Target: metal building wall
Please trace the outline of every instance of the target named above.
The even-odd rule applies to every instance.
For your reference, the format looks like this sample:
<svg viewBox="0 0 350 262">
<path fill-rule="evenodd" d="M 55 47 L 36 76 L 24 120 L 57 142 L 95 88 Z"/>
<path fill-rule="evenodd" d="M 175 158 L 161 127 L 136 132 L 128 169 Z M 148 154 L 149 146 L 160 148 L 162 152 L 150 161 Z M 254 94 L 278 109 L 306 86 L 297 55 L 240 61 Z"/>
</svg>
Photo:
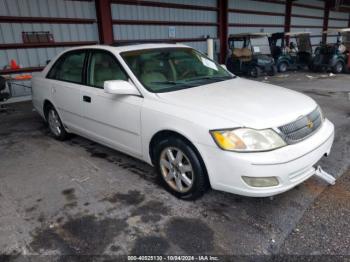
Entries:
<svg viewBox="0 0 350 262">
<path fill-rule="evenodd" d="M 328 25 L 329 29 L 342 28 L 347 28 L 349 24 L 350 19 L 350 15 L 348 12 L 330 11 L 329 17 L 329 21 Z M 327 36 L 327 42 L 332 43 L 336 43 L 337 38 L 334 34 L 333 36 L 331 35 L 332 36 Z"/>
<path fill-rule="evenodd" d="M 285 11 L 285 0 L 271 2 L 258 0 L 229 0 L 229 34 L 237 33 L 250 32 L 266 32 L 271 33 L 284 31 Z"/>
<path fill-rule="evenodd" d="M 98 39 L 95 5 L 93 1 L 52 0 L 0 0 L 0 73 L 15 73 L 19 70 L 4 70 L 5 66 L 9 65 L 11 59 L 15 59 L 22 69 L 18 71 L 38 71 L 46 65 L 46 61 L 51 59 L 66 48 L 72 46 L 97 43 Z M 48 31 L 53 34 L 55 43 L 39 44 L 24 44 L 22 38 L 22 31 Z M 20 88 L 13 91 L 15 96 L 26 95 L 30 93 L 30 89 Z"/>
<path fill-rule="evenodd" d="M 218 18 L 216 0 L 207 0 L 203 1 L 189 0 L 155 0 L 155 1 L 114 1 L 112 4 L 112 12 L 114 39 L 116 43 L 129 42 L 146 42 L 150 41 L 169 42 L 180 42 L 193 47 L 203 52 L 206 52 L 206 46 L 205 37 L 217 38 L 217 25 Z M 175 29 L 175 36 L 170 37 L 171 35 L 169 31 Z M 147 2 L 144 6 L 142 2 Z M 150 3 L 153 5 L 146 5 Z"/>
<path fill-rule="evenodd" d="M 313 47 L 318 46 L 322 39 L 323 23 L 325 3 L 323 1 L 313 0 L 298 0 L 293 3 L 292 9 L 291 26 L 291 32 L 311 32 L 311 42 Z"/>
</svg>

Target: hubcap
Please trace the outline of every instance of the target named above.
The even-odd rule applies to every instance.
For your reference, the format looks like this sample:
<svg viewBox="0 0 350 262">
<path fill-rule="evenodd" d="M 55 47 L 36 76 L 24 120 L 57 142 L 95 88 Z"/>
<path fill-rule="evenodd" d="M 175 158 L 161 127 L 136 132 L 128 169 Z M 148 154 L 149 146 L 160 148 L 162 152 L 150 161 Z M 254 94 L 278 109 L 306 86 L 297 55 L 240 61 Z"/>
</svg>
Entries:
<svg viewBox="0 0 350 262">
<path fill-rule="evenodd" d="M 193 185 L 194 176 L 192 166 L 189 160 L 185 154 L 179 149 L 174 147 L 169 147 L 164 149 L 161 153 L 160 158 L 160 165 L 161 173 L 164 179 L 169 186 L 176 191 L 182 193 L 188 192 Z"/>
<path fill-rule="evenodd" d="M 337 72 L 340 73 L 342 72 L 343 68 L 342 64 L 340 63 L 338 63 L 336 67 Z"/>
<path fill-rule="evenodd" d="M 283 62 L 280 66 L 280 72 L 285 72 L 287 69 L 287 65 L 284 63 Z"/>
<path fill-rule="evenodd" d="M 48 119 L 50 129 L 54 135 L 59 136 L 61 133 L 61 126 L 58 115 L 57 114 L 54 110 L 50 110 L 49 112 Z"/>
</svg>

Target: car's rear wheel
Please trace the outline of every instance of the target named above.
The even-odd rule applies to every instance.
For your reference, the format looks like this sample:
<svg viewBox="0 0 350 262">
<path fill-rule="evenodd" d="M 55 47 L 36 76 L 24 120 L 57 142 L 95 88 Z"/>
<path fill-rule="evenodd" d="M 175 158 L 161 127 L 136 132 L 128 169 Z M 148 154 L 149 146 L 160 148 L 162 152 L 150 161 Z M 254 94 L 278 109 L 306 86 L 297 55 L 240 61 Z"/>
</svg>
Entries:
<svg viewBox="0 0 350 262">
<path fill-rule="evenodd" d="M 172 137 L 160 141 L 155 147 L 155 163 L 160 181 L 166 189 L 174 195 L 182 199 L 193 200 L 198 198 L 208 189 L 208 181 L 204 165 L 197 153 L 186 141 L 176 137 Z"/>
<path fill-rule="evenodd" d="M 49 106 L 47 109 L 46 116 L 49 128 L 52 134 L 56 139 L 60 140 L 64 140 L 68 138 L 68 134 L 65 129 L 57 112 L 53 107 L 54 106 Z"/>
</svg>

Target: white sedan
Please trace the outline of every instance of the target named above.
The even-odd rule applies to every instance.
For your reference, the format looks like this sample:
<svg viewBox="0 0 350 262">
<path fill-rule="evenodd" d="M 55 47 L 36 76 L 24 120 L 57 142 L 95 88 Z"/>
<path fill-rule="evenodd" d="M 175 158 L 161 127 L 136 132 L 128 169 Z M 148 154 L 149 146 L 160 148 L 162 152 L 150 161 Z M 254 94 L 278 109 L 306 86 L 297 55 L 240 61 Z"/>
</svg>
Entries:
<svg viewBox="0 0 350 262">
<path fill-rule="evenodd" d="M 280 87 L 239 78 L 231 74 L 221 66 L 196 50 L 183 45 L 159 44 L 148 44 L 118 47 L 106 46 L 88 46 L 66 50 L 50 62 L 40 75 L 34 77 L 32 85 L 34 107 L 48 123 L 51 132 L 59 140 L 66 139 L 69 133 L 75 133 L 142 160 L 155 167 L 165 188 L 182 199 L 194 199 L 200 196 L 210 187 L 214 189 L 252 197 L 263 197 L 275 195 L 289 190 L 315 174 L 314 165 L 324 156 L 329 154 L 334 138 L 334 125 L 323 116 L 319 106 L 308 96 Z"/>
</svg>

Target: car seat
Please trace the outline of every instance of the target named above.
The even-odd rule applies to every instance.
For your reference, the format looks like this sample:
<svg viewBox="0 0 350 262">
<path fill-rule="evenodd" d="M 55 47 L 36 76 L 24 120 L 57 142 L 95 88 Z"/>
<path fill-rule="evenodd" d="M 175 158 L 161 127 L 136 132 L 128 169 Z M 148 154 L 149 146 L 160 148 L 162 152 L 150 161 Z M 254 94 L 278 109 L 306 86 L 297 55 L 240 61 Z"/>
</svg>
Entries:
<svg viewBox="0 0 350 262">
<path fill-rule="evenodd" d="M 234 48 L 233 51 L 233 56 L 243 62 L 247 62 L 252 60 L 252 53 L 250 49 L 248 48 Z"/>
<path fill-rule="evenodd" d="M 94 62 L 93 75 L 93 79 L 91 79 L 92 85 L 100 87 L 104 87 L 104 82 L 110 80 L 127 80 L 127 78 L 123 72 L 122 71 L 119 65 L 109 56 L 102 53 L 96 53 L 94 56 L 95 64 Z"/>
<path fill-rule="evenodd" d="M 148 61 L 146 62 L 145 62 L 142 68 L 142 72 L 143 72 L 141 76 L 141 81 L 146 85 L 152 84 L 152 82 L 158 82 L 167 81 L 167 77 L 163 74 L 163 69 L 162 62 L 160 61 Z"/>
</svg>

